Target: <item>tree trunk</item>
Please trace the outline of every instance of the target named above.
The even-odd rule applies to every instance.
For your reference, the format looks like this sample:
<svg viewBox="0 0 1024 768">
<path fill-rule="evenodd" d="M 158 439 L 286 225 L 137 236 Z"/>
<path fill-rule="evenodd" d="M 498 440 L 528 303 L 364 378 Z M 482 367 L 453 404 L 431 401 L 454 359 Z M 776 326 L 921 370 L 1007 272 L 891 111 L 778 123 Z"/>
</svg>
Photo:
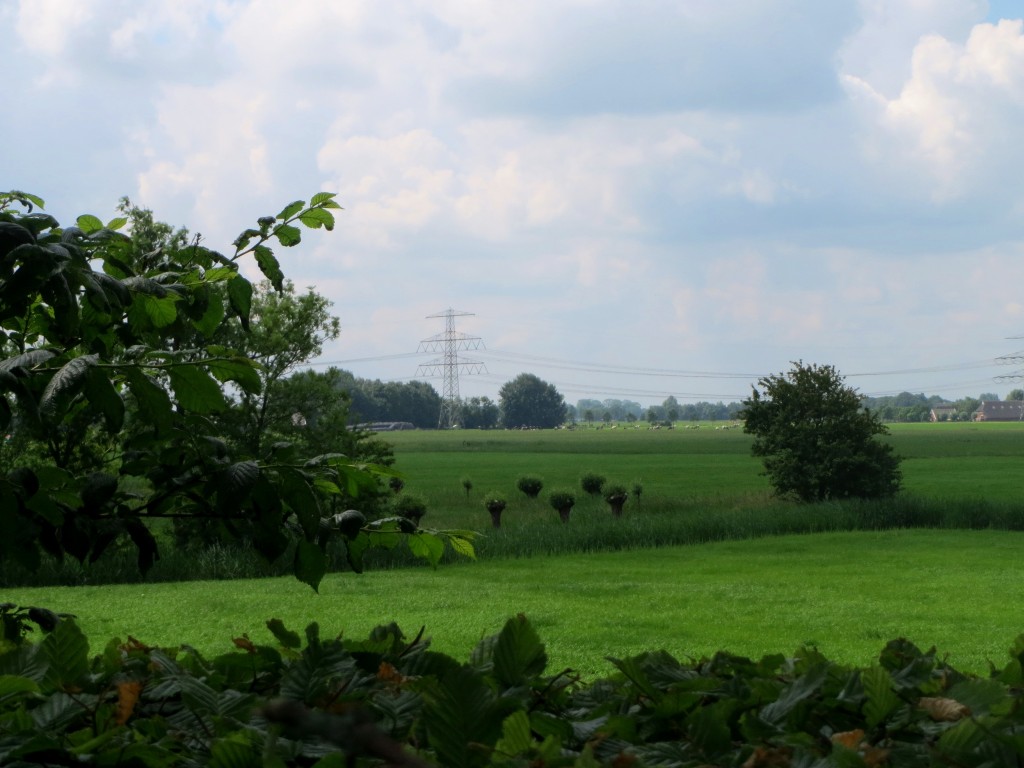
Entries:
<svg viewBox="0 0 1024 768">
<path fill-rule="evenodd" d="M 621 501 L 608 501 L 612 513 L 614 517 L 621 517 L 623 509 L 625 503 L 625 499 Z"/>
<path fill-rule="evenodd" d="M 568 506 L 563 508 L 558 509 L 558 511 L 560 518 L 563 523 L 567 523 L 570 518 L 570 514 L 572 507 Z"/>
<path fill-rule="evenodd" d="M 497 529 L 501 527 L 501 515 L 503 510 L 499 509 L 495 509 L 493 510 L 489 510 L 492 522 L 492 526 Z"/>
</svg>

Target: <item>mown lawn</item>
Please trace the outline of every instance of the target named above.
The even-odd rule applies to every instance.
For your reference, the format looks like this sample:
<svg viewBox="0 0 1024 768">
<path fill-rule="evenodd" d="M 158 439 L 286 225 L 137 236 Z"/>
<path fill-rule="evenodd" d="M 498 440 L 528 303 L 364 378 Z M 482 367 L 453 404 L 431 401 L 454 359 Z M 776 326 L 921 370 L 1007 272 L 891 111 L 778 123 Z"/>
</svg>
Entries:
<svg viewBox="0 0 1024 768">
<path fill-rule="evenodd" d="M 230 650 L 230 638 L 246 633 L 257 642 L 271 642 L 264 621 L 275 616 L 296 630 L 315 620 L 327 632 L 361 636 L 376 624 L 397 621 L 410 637 L 424 625 L 438 649 L 464 659 L 480 636 L 497 631 L 508 616 L 524 612 L 537 627 L 548 646 L 552 668 L 574 667 L 588 680 L 611 672 L 604 658 L 663 648 L 681 656 L 710 654 L 721 648 L 752 656 L 793 651 L 804 642 L 818 645 L 830 657 L 856 664 L 869 664 L 888 640 L 903 635 L 924 646 L 935 644 L 957 667 L 983 673 L 989 659 L 1001 664 L 1012 641 L 1024 628 L 1024 581 L 1017 578 L 1024 533 L 997 531 L 935 531 L 920 530 L 785 536 L 660 549 L 454 564 L 435 570 L 420 568 L 328 576 L 317 595 L 291 578 L 258 580 L 5 590 L 2 600 L 75 612 L 96 649 L 109 638 L 131 635 L 150 644 L 190 643 L 208 654 Z"/>
</svg>

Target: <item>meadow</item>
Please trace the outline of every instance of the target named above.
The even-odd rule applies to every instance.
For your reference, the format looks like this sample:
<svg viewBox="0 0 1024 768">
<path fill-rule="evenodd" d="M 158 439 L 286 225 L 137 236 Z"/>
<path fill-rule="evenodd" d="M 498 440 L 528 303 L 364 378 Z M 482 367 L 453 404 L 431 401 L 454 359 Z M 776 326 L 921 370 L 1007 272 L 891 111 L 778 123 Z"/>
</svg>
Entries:
<svg viewBox="0 0 1024 768">
<path fill-rule="evenodd" d="M 76 613 L 95 650 L 109 638 L 133 636 L 146 643 L 172 646 L 185 642 L 210 656 L 232 650 L 231 639 L 246 634 L 256 643 L 273 642 L 264 621 L 277 617 L 295 631 L 316 620 L 326 635 L 362 638 L 376 625 L 396 621 L 409 639 L 423 627 L 436 649 L 463 660 L 482 637 L 498 631 L 509 616 L 525 613 L 546 643 L 552 672 L 571 666 L 588 681 L 612 673 L 606 656 L 621 658 L 663 648 L 679 658 L 709 656 L 721 648 L 755 658 L 812 644 L 840 663 L 869 665 L 890 638 L 907 637 L 924 649 L 935 644 L 956 668 L 984 674 L 990 661 L 1002 667 L 1013 639 L 1024 630 L 1024 582 L 1009 576 L 1018 568 L 1024 532 L 905 531 L 829 533 L 720 542 L 697 546 L 455 563 L 435 570 L 422 567 L 329 575 L 317 594 L 290 577 L 255 580 L 11 589 L 5 599 Z"/>
<path fill-rule="evenodd" d="M 1021 588 L 1013 577 L 1024 540 L 1024 505 L 1019 501 L 1020 467 L 1024 454 L 1024 424 L 894 424 L 890 439 L 904 459 L 904 492 L 887 502 L 798 505 L 774 499 L 741 429 L 591 429 L 532 432 L 482 431 L 388 433 L 408 493 L 427 501 L 426 527 L 477 530 L 478 562 L 449 557 L 436 572 L 400 554 L 371 558 L 367 574 L 332 573 L 316 594 L 290 577 L 175 583 L 172 579 L 201 575 L 235 577 L 275 572 L 214 549 L 175 567 L 173 553 L 156 566 L 153 577 L 169 583 L 91 586 L 96 576 L 83 571 L 71 579 L 81 587 L 5 588 L 1 599 L 74 612 L 94 642 L 131 634 L 150 643 L 187 642 L 207 652 L 225 650 L 231 637 L 246 632 L 267 641 L 263 621 L 278 616 L 295 629 L 317 620 L 326 631 L 360 635 L 376 624 L 396 620 L 410 636 L 424 626 L 438 648 L 462 659 L 481 636 L 495 631 L 510 614 L 526 612 L 548 644 L 553 665 L 572 666 L 588 677 L 610 671 L 604 659 L 663 647 L 679 655 L 702 655 L 720 648 L 751 655 L 791 651 L 804 642 L 816 644 L 838 660 L 867 664 L 888 639 L 903 635 L 926 646 L 935 644 L 962 668 L 982 673 L 988 660 L 1003 662 L 1006 648 L 1024 628 Z M 641 498 L 631 498 L 621 519 L 612 518 L 603 500 L 580 492 L 578 477 L 593 471 L 627 487 L 642 485 Z M 546 502 L 547 491 L 557 487 L 572 488 L 580 499 L 566 526 Z M 490 490 L 502 491 L 509 501 L 501 530 L 492 529 L 481 499 Z M 542 476 L 546 487 L 538 499 L 527 499 L 514 485 L 523 473 Z"/>
</svg>

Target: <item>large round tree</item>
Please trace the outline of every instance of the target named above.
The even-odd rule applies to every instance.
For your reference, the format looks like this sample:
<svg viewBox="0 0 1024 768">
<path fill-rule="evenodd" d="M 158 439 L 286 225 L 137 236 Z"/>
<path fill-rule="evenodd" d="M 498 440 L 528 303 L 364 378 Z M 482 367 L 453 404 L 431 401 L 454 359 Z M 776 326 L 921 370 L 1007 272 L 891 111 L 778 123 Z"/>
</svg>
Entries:
<svg viewBox="0 0 1024 768">
<path fill-rule="evenodd" d="M 803 501 L 851 498 L 876 498 L 890 496 L 899 490 L 901 481 L 900 460 L 888 443 L 878 440 L 889 431 L 878 417 L 862 407 L 859 392 L 846 385 L 833 366 L 806 365 L 798 361 L 789 372 L 760 379 L 750 398 L 744 401 L 744 431 L 753 435 L 752 454 L 763 458 L 765 471 L 778 495 L 793 496 Z"/>
<path fill-rule="evenodd" d="M 566 405 L 563 397 L 552 384 L 545 382 L 533 374 L 524 373 L 503 385 L 499 392 L 499 404 L 502 424 L 508 428 L 530 427 L 551 428 L 561 425 L 565 421 Z"/>
</svg>

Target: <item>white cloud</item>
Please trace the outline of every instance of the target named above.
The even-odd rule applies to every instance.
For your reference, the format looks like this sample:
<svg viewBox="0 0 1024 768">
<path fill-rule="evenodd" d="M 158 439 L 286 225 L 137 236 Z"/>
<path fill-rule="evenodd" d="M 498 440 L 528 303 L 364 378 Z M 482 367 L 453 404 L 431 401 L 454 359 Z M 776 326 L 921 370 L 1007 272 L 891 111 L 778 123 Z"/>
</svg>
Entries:
<svg viewBox="0 0 1024 768">
<path fill-rule="evenodd" d="M 938 203 L 980 191 L 1008 161 L 1015 166 L 1023 157 L 1016 136 L 1024 102 L 1024 21 L 1001 21 L 998 25 L 977 24 L 962 44 L 938 35 L 925 35 L 913 48 L 911 74 L 896 97 L 888 100 L 863 80 L 851 76 L 846 79 L 851 92 L 873 124 L 869 129 L 873 159 L 908 179 L 913 189 L 930 189 L 931 198 Z M 913 185 L 913 173 L 918 174 L 919 182 Z"/>
<path fill-rule="evenodd" d="M 300 248 L 279 252 L 288 274 L 327 293 L 346 326 L 336 354 L 360 358 L 415 349 L 425 315 L 451 305 L 475 312 L 489 342 L 549 356 L 604 357 L 698 369 L 776 371 L 797 357 L 879 370 L 925 359 L 919 340 L 940 335 L 958 342 L 941 354 L 975 358 L 979 339 L 1007 336 L 1022 315 L 1017 294 L 1024 169 L 1018 128 L 1024 121 L 1024 30 L 1019 22 L 981 23 L 988 11 L 984 0 L 691 1 L 535 0 L 495 5 L 456 0 L 370 0 L 282 5 L 270 0 L 82 0 L 72 3 L 38 1 L 0 10 L 0 56 L 10 73 L 9 109 L 0 114 L 0 138 L 18 150 L 0 155 L 0 175 L 55 202 L 63 218 L 111 207 L 123 193 L 223 248 L 250 221 L 321 189 L 336 191 L 343 207 L 334 234 L 309 233 Z M 356 373 L 412 371 L 407 360 Z M 744 388 L 731 381 L 712 385 L 730 391 Z"/>
</svg>

